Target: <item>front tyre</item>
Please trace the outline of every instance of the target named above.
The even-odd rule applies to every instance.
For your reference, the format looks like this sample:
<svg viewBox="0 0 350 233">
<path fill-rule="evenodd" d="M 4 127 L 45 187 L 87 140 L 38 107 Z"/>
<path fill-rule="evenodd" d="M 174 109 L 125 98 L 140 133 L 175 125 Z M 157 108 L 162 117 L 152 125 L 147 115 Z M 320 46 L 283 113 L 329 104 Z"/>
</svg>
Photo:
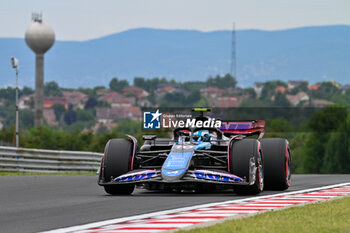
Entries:
<svg viewBox="0 0 350 233">
<path fill-rule="evenodd" d="M 100 170 L 101 176 L 105 182 L 110 182 L 112 179 L 117 177 L 130 171 L 131 161 L 133 150 L 133 142 L 129 140 L 125 139 L 112 139 L 107 142 L 105 148 L 105 152 L 102 165 Z M 134 189 L 135 185 L 131 184 L 118 184 L 114 185 L 105 185 L 104 188 L 107 193 L 113 195 L 128 195 L 132 193 Z"/>
<path fill-rule="evenodd" d="M 235 192 L 240 195 L 254 195 L 258 194 L 263 190 L 264 186 L 264 173 L 263 160 L 260 149 L 260 142 L 255 139 L 243 139 L 243 140 L 232 143 L 230 157 L 231 171 L 233 174 L 243 178 L 246 178 L 248 182 L 253 182 L 249 179 L 254 178 L 254 183 L 248 186 L 235 186 L 234 189 Z M 251 165 L 252 161 L 254 163 L 256 170 L 255 168 L 254 174 L 251 174 Z"/>
</svg>

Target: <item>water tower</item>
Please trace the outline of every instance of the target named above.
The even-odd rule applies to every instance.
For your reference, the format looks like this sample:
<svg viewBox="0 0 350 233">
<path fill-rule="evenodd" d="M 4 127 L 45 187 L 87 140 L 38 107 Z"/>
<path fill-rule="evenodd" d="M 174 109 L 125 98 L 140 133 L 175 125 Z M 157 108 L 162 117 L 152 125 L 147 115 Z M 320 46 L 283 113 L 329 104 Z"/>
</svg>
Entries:
<svg viewBox="0 0 350 233">
<path fill-rule="evenodd" d="M 29 26 L 25 33 L 25 40 L 27 44 L 36 55 L 35 88 L 35 127 L 43 125 L 43 111 L 44 83 L 43 84 L 44 77 L 44 56 L 45 52 L 51 48 L 54 43 L 55 39 L 55 34 L 52 28 L 47 24 L 42 21 L 42 15 L 33 13 L 32 16 L 33 23 Z"/>
</svg>

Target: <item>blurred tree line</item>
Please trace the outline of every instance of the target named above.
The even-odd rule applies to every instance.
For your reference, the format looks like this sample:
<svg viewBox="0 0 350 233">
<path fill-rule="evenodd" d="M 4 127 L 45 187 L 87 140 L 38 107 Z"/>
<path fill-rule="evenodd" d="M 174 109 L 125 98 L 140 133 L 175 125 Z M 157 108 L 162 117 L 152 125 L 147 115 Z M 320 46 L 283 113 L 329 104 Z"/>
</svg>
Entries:
<svg viewBox="0 0 350 233">
<path fill-rule="evenodd" d="M 266 121 L 267 128 L 265 137 L 284 137 L 289 140 L 292 158 L 292 167 L 294 173 L 310 173 L 319 174 L 342 173 L 350 173 L 350 148 L 349 144 L 350 136 L 350 113 L 345 107 L 333 105 L 325 108 L 323 110 L 315 112 L 308 121 L 304 121 L 297 127 L 288 120 L 281 118 Z"/>
<path fill-rule="evenodd" d="M 29 148 L 61 150 L 86 151 L 103 152 L 105 145 L 109 139 L 121 137 L 125 137 L 126 134 L 133 135 L 141 143 L 143 143 L 142 135 L 147 134 L 156 135 L 160 137 L 169 137 L 171 131 L 165 129 L 157 130 L 148 130 L 145 132 L 141 130 L 142 128 L 141 122 L 135 121 L 128 119 L 121 119 L 116 128 L 108 131 L 106 130 L 98 132 L 95 134 L 91 131 L 86 131 L 76 130 L 68 131 L 63 129 L 51 128 L 44 126 L 37 128 L 33 127 L 23 131 L 20 134 L 20 147 Z M 4 129 L 0 131 L 0 145 L 6 145 L 4 146 L 14 145 L 14 135 L 15 129 L 13 126 Z"/>
<path fill-rule="evenodd" d="M 339 106 L 331 106 L 315 112 L 309 117 L 302 120 L 294 121 L 289 119 L 272 117 L 266 120 L 266 133 L 265 137 L 281 137 L 289 140 L 292 157 L 292 168 L 294 173 L 313 173 L 317 174 L 328 173 L 350 173 L 350 148 L 349 144 L 350 122 L 350 116 L 349 112 L 345 107 Z M 28 148 L 36 148 L 62 150 L 71 150 L 103 152 L 105 144 L 109 139 L 119 137 L 125 137 L 126 133 L 136 137 L 141 146 L 143 142 L 142 135 L 146 134 L 155 135 L 159 137 L 171 137 L 171 130 L 163 129 L 142 131 L 141 122 L 134 121 L 129 119 L 123 119 L 118 122 L 118 126 L 110 131 L 106 131 L 94 134 L 90 131 L 69 131 L 47 128 L 49 127 L 31 128 L 22 132 L 20 136 L 20 146 Z M 14 128 L 10 127 L 0 131 L 0 140 L 4 145 L 13 143 Z"/>
</svg>

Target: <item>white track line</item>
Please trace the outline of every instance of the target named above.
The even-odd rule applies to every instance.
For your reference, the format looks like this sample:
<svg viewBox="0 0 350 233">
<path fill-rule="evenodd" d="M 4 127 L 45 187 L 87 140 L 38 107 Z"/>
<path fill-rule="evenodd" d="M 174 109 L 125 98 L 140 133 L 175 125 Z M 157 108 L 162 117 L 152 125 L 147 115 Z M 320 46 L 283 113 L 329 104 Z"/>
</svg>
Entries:
<svg viewBox="0 0 350 233">
<path fill-rule="evenodd" d="M 242 199 L 211 203 L 180 208 L 168 210 L 149 213 L 127 217 L 113 219 L 102 221 L 81 225 L 57 229 L 44 232 L 47 233 L 61 233 L 76 232 L 86 230 L 83 232 L 88 232 L 87 230 L 92 228 L 96 228 L 119 223 L 145 219 L 148 218 L 157 217 L 171 214 L 176 213 L 205 208 L 222 205 L 237 203 L 253 204 L 256 205 L 255 203 L 245 203 L 248 201 L 254 201 L 262 199 L 271 198 L 290 195 L 299 194 L 314 192 L 317 192 L 314 195 L 309 194 L 305 195 L 302 195 L 299 197 L 322 198 L 326 199 L 329 198 L 337 197 L 328 192 L 323 194 L 315 191 L 327 189 L 336 188 L 343 186 L 350 185 L 350 182 L 346 183 L 343 183 L 302 190 L 290 192 L 285 192 L 277 194 L 269 195 L 265 195 Z M 284 206 L 288 206 L 287 201 L 286 203 L 280 202 L 276 202 L 276 206 L 279 203 Z M 197 221 L 197 217 L 193 217 L 192 221 Z M 293 203 L 298 201 L 291 200 L 288 202 Z M 258 202 L 263 205 L 265 200 Z M 154 229 L 149 231 L 155 232 L 159 230 Z M 175 216 L 167 216 L 167 218 L 174 218 Z M 116 228 L 115 230 L 109 229 L 113 232 L 116 232 Z M 348 191 L 349 187 L 344 190 Z M 149 230 L 144 230 L 145 233 Z M 270 200 L 265 202 L 271 202 Z M 130 232 L 135 230 L 130 230 Z"/>
</svg>

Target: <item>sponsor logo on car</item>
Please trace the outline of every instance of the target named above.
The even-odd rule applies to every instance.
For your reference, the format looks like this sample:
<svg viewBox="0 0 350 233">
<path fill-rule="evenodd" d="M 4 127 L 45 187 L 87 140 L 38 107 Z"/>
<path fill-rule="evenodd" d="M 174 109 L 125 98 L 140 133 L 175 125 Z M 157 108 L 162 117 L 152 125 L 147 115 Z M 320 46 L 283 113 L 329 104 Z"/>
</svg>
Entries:
<svg viewBox="0 0 350 233">
<path fill-rule="evenodd" d="M 117 182 L 134 181 L 145 179 L 148 179 L 153 177 L 156 176 L 156 172 L 153 170 L 145 170 L 140 172 L 132 173 L 120 176 L 114 179 Z"/>
<path fill-rule="evenodd" d="M 213 180 L 218 181 L 229 182 L 233 182 L 238 183 L 243 181 L 243 179 L 234 175 L 221 173 L 218 172 L 197 170 L 197 171 L 194 172 L 194 177 L 198 179 Z"/>
</svg>

